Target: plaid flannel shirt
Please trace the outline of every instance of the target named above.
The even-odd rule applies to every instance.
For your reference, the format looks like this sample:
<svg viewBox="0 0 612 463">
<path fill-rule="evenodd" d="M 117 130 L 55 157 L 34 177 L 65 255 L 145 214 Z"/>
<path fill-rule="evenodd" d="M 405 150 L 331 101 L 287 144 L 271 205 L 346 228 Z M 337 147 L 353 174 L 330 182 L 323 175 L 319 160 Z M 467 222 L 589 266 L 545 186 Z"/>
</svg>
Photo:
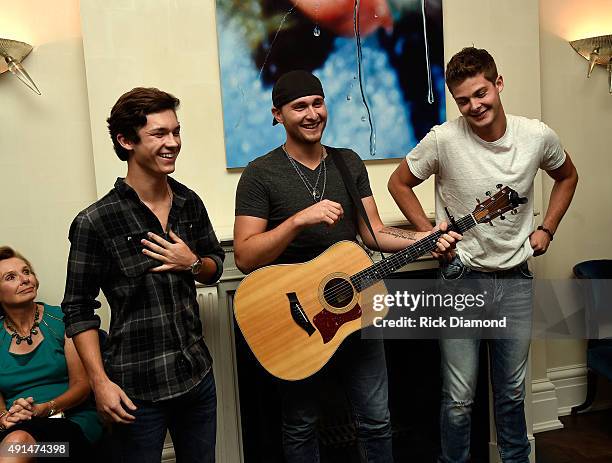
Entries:
<svg viewBox="0 0 612 463">
<path fill-rule="evenodd" d="M 101 306 L 96 299 L 101 288 L 109 303 L 111 311 L 110 331 L 102 352 L 106 371 L 110 379 L 118 384 L 129 396 L 143 400 L 159 400 L 179 396 L 198 384 L 211 368 L 212 360 L 203 338 L 194 278 L 190 271 L 177 271 L 154 273 L 148 270 L 162 264 L 143 254 L 141 240 L 149 232 L 153 232 L 169 240 L 159 221 L 149 208 L 142 203 L 135 191 L 119 178 L 109 193 L 76 216 L 70 228 L 69 237 L 71 243 L 64 299 L 62 305 L 67 336 L 71 337 L 86 330 L 100 328 L 100 319 L 93 311 Z M 195 193 L 172 178 L 167 178 L 174 195 L 167 228 L 172 229 L 199 257 L 209 257 L 217 263 L 217 271 L 209 283 L 216 282 L 222 273 L 224 253 L 216 237 L 203 203 Z"/>
</svg>

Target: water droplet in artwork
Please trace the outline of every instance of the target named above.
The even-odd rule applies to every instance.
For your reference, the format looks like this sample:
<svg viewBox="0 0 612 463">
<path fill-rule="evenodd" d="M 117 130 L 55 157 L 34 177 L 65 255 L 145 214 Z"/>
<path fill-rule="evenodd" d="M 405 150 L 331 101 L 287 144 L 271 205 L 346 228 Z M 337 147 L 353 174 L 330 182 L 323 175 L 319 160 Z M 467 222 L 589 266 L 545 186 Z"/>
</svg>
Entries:
<svg viewBox="0 0 612 463">
<path fill-rule="evenodd" d="M 362 116 L 361 119 L 362 122 L 366 122 L 367 119 L 366 116 Z"/>
<path fill-rule="evenodd" d="M 317 25 L 316 24 L 313 30 L 313 34 L 315 37 L 319 37 L 321 33 L 320 29 L 321 28 Z"/>
<path fill-rule="evenodd" d="M 427 100 L 429 104 L 433 104 L 435 100 L 434 97 L 431 71 L 427 32 L 426 14 L 425 5 L 425 0 L 421 0 L 421 5 L 423 25 L 423 30 L 424 38 L 426 63 L 428 83 L 428 91 Z"/>
<path fill-rule="evenodd" d="M 346 98 L 347 101 L 351 101 L 351 96 L 349 95 L 347 95 Z"/>
<path fill-rule="evenodd" d="M 374 118 L 370 109 L 365 89 L 363 72 L 362 71 L 362 45 L 360 31 L 360 21 L 359 16 L 360 4 L 360 0 L 355 0 L 353 19 L 353 26 L 356 40 L 357 62 L 357 72 L 354 76 L 355 80 L 359 79 L 359 84 L 362 100 L 368 115 L 367 119 L 370 126 L 370 154 L 373 158 L 376 154 L 376 131 Z"/>
</svg>

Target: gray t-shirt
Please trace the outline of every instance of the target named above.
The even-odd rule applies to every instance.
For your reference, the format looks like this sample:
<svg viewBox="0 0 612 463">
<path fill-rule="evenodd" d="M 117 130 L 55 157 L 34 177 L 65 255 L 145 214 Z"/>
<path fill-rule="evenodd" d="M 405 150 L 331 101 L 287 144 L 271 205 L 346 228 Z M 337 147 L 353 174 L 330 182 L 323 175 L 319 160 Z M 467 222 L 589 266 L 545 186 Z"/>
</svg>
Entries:
<svg viewBox="0 0 612 463">
<path fill-rule="evenodd" d="M 479 225 L 468 231 L 457 247 L 457 254 L 468 267 L 483 271 L 492 271 L 509 269 L 526 261 L 533 253 L 528 237 L 534 230 L 533 181 L 538 169 L 553 170 L 561 166 L 565 160 L 565 154 L 558 137 L 554 131 L 541 121 L 507 114 L 507 126 L 505 134 L 495 142 L 486 142 L 474 134 L 466 120 L 462 117 L 434 127 L 406 157 L 409 168 L 414 175 L 423 180 L 435 173 L 436 222 L 446 220 L 445 205 L 457 219 L 474 211 L 477 198 L 484 201 L 486 191 L 494 192 L 496 183 L 509 186 L 528 199 L 528 203 L 519 206 L 517 215 L 505 214 L 506 220 L 494 219 L 494 227 L 487 225 Z"/>
<path fill-rule="evenodd" d="M 285 154 L 281 146 L 249 163 L 242 175 L 237 187 L 235 215 L 259 217 L 267 220 L 267 230 L 273 229 L 290 217 L 300 211 L 315 204 L 312 196 Z M 355 241 L 357 233 L 357 213 L 345 187 L 340 173 L 330 156 L 342 156 L 362 198 L 372 196 L 367 172 L 363 162 L 356 153 L 348 149 L 326 147 L 328 155 L 325 161 L 327 179 L 323 199 L 327 199 L 340 203 L 344 210 L 344 217 L 333 227 L 321 224 L 305 228 L 292 242 L 274 263 L 296 263 L 311 260 L 332 245 L 341 240 Z M 319 170 L 312 170 L 297 162 L 298 167 L 314 186 Z M 321 173 L 318 186 L 322 186 L 323 173 Z"/>
</svg>

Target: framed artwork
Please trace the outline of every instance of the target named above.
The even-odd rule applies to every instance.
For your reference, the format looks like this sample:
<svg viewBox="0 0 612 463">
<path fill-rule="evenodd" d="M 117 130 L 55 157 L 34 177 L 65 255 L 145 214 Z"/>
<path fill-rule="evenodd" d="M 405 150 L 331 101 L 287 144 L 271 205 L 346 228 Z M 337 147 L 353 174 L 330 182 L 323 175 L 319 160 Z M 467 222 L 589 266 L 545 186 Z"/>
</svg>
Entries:
<svg viewBox="0 0 612 463">
<path fill-rule="evenodd" d="M 293 69 L 305 69 L 318 76 L 323 85 L 329 116 L 323 139 L 325 145 L 352 148 L 365 160 L 403 157 L 435 125 L 445 121 L 442 5 L 440 0 L 216 0 L 216 20 L 218 36 L 227 168 L 244 167 L 251 160 L 279 146 L 286 138 L 282 126 L 272 126 L 271 103 L 271 88 L 280 75 Z"/>
</svg>

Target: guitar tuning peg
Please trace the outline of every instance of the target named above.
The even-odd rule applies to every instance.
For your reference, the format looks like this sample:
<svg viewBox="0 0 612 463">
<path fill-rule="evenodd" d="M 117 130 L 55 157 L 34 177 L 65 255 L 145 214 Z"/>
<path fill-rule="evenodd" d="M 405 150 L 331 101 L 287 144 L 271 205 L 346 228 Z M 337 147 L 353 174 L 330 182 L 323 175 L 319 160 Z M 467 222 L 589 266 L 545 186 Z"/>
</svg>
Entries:
<svg viewBox="0 0 612 463">
<path fill-rule="evenodd" d="M 492 221 L 492 220 L 488 222 L 490 226 L 492 226 L 493 228 L 494 225 Z"/>
<path fill-rule="evenodd" d="M 491 196 L 491 192 L 489 191 L 488 190 L 485 194 L 487 195 L 485 196 Z"/>
<path fill-rule="evenodd" d="M 517 215 L 518 213 L 516 209 L 512 209 L 511 212 L 512 215 Z"/>
<path fill-rule="evenodd" d="M 501 215 L 500 218 L 501 220 L 505 220 L 505 216 L 503 215 Z"/>
<path fill-rule="evenodd" d="M 497 189 L 501 189 L 503 185 L 501 184 L 497 184 L 496 187 Z"/>
<path fill-rule="evenodd" d="M 481 203 L 480 202 L 479 198 L 476 198 L 476 199 L 477 204 Z"/>
</svg>

